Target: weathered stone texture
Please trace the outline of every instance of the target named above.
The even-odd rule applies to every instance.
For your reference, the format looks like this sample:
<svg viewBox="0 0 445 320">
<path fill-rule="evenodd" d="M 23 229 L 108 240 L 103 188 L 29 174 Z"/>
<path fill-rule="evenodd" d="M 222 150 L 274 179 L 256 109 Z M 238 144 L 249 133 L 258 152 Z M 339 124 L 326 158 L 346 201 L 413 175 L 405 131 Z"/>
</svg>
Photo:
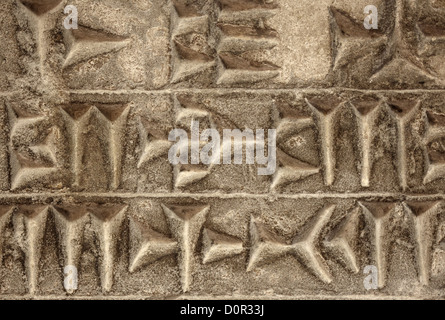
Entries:
<svg viewBox="0 0 445 320">
<path fill-rule="evenodd" d="M 54 298 L 95 297 L 123 298 L 212 297 L 266 298 L 357 297 L 444 298 L 445 289 L 445 3 L 437 0 L 340 1 L 250 0 L 99 0 L 3 0 L 0 5 L 0 296 L 5 298 L 46 297 Z M 277 129 L 277 169 L 272 176 L 257 175 L 258 165 L 172 165 L 168 158 L 170 130 L 180 128 L 189 132 L 192 119 L 200 121 L 200 130 L 248 129 Z M 365 30 L 363 8 L 371 3 L 379 9 L 379 29 Z M 65 5 L 77 6 L 80 28 L 71 31 L 63 27 Z M 378 289 L 365 290 L 363 269 L 370 264 L 378 269 Z M 78 271 L 78 290 L 64 288 L 64 267 L 75 266 Z"/>
</svg>

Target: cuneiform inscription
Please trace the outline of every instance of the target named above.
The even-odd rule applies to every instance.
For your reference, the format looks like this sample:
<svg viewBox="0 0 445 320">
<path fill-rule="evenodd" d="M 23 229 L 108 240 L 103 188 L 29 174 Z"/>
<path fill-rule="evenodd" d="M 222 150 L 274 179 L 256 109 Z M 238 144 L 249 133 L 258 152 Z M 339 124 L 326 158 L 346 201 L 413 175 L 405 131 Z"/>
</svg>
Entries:
<svg viewBox="0 0 445 320">
<path fill-rule="evenodd" d="M 174 142 L 168 138 L 172 129 L 181 129 L 188 132 L 188 137 L 199 136 L 207 129 L 217 130 L 220 134 L 225 130 L 242 130 L 243 123 L 216 110 L 212 100 L 203 100 L 191 94 L 178 93 L 171 97 L 170 107 L 173 111 L 161 126 L 151 118 L 141 114 L 131 101 L 121 102 L 71 102 L 51 110 L 46 107 L 33 108 L 16 102 L 7 105 L 6 111 L 9 130 L 6 145 L 10 166 L 10 191 L 28 188 L 34 183 L 49 188 L 59 189 L 67 186 L 77 190 L 117 190 L 122 188 L 123 171 L 134 170 L 143 173 L 159 157 L 169 162 L 168 154 Z M 338 183 L 338 177 L 346 173 L 339 171 L 343 163 L 338 161 L 340 146 L 346 144 L 357 150 L 350 159 L 357 168 L 359 179 L 357 187 L 374 189 L 377 183 L 375 174 L 380 168 L 379 159 L 385 151 L 392 167 L 388 167 L 393 175 L 391 182 L 397 188 L 404 191 L 417 189 L 420 184 L 428 185 L 444 178 L 445 172 L 443 161 L 444 114 L 440 108 L 428 106 L 424 100 L 416 97 L 365 95 L 353 96 L 345 100 L 338 95 L 306 94 L 298 101 L 291 99 L 280 99 L 267 105 L 270 119 L 264 126 L 264 133 L 269 128 L 276 129 L 276 155 L 277 169 L 269 181 L 269 191 L 280 192 L 290 185 L 323 177 L 323 186 L 332 187 Z M 214 178 L 215 163 L 208 165 L 191 161 L 197 157 L 189 151 L 189 164 L 170 165 L 174 189 L 181 190 Z M 340 123 L 345 115 L 352 116 L 347 125 L 357 133 L 354 137 L 341 141 L 339 135 L 344 129 Z M 202 151 L 207 142 L 201 139 L 198 148 L 190 148 L 193 139 L 189 139 L 189 149 Z M 132 150 L 126 141 L 139 140 L 138 148 Z M 191 125 L 193 121 L 199 122 L 199 132 L 195 132 Z M 229 166 L 218 166 L 218 171 L 229 170 Z M 129 122 L 136 125 L 137 130 L 129 130 Z M 226 147 L 220 140 L 220 151 Z M 93 180 L 88 178 L 92 175 L 98 176 Z"/>
<path fill-rule="evenodd" d="M 387 285 L 389 270 L 388 252 L 394 239 L 393 232 L 403 217 L 406 222 L 413 259 L 420 284 L 426 286 L 430 284 L 433 254 L 440 244 L 436 235 L 443 220 L 443 204 L 439 201 L 429 201 L 377 202 L 358 200 L 348 212 L 341 213 L 338 205 L 332 203 L 323 205 L 313 212 L 290 237 L 277 233 L 265 221 L 261 214 L 253 214 L 247 220 L 245 240 L 233 235 L 216 230 L 209 224 L 214 208 L 204 202 L 197 204 L 163 204 L 159 204 L 168 228 L 168 233 L 156 231 L 147 220 L 142 220 L 129 212 L 129 205 L 117 203 L 83 203 L 47 205 L 43 204 L 23 205 L 0 205 L 0 252 L 3 252 L 5 240 L 10 241 L 7 230 L 13 229 L 13 238 L 25 257 L 23 266 L 27 281 L 29 294 L 39 294 L 39 280 L 45 235 L 49 227 L 49 221 L 54 221 L 60 255 L 60 270 L 68 265 L 80 268 L 82 257 L 85 253 L 84 236 L 87 228 L 92 231 L 98 245 L 98 275 L 103 292 L 111 292 L 116 274 L 115 264 L 124 256 L 128 256 L 127 271 L 131 275 L 135 275 L 163 257 L 175 255 L 179 272 L 180 287 L 183 292 L 193 291 L 195 270 L 207 266 L 215 267 L 222 261 L 241 261 L 235 257 L 245 254 L 245 271 L 250 273 L 290 256 L 321 284 L 335 285 L 336 277 L 329 265 L 336 262 L 349 273 L 356 274 L 368 263 L 376 265 L 379 274 L 378 287 L 383 288 Z M 129 254 L 117 250 L 118 242 L 127 241 L 122 236 L 129 227 Z M 66 293 L 73 294 L 76 290 L 68 288 Z M 371 244 L 369 253 L 362 248 Z M 148 217 L 151 212 L 141 212 Z"/>
</svg>

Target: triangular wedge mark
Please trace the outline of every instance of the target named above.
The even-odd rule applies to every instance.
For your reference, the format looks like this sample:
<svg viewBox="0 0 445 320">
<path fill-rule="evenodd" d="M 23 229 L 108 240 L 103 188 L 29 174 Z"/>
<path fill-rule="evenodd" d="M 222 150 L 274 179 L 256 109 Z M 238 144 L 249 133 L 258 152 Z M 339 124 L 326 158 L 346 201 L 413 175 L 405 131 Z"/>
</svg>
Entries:
<svg viewBox="0 0 445 320">
<path fill-rule="evenodd" d="M 388 269 L 388 261 L 386 251 L 388 248 L 391 235 L 390 232 L 390 214 L 396 209 L 396 203 L 386 202 L 359 202 L 359 204 L 363 209 L 367 222 L 371 224 L 374 230 L 372 236 L 374 249 L 373 253 L 375 262 L 378 270 L 378 287 L 383 288 L 386 284 Z"/>
<path fill-rule="evenodd" d="M 247 266 L 247 273 L 263 265 L 274 262 L 278 258 L 279 258 L 291 252 L 291 247 L 281 238 L 273 234 L 260 222 L 253 217 L 251 217 L 250 228 L 251 242 L 251 246 L 249 260 Z"/>
<path fill-rule="evenodd" d="M 20 0 L 21 3 L 31 11 L 38 16 L 42 15 L 52 10 L 58 6 L 62 1 L 63 0 Z"/>
<path fill-rule="evenodd" d="M 412 239 L 415 243 L 415 251 L 419 281 L 424 285 L 428 285 L 430 281 L 430 277 L 432 260 L 432 250 L 436 237 L 433 230 L 436 229 L 434 216 L 440 213 L 440 201 L 417 202 L 413 201 L 411 202 L 404 202 L 403 204 L 407 212 L 411 214 L 412 220 L 411 219 L 412 227 Z"/>
<path fill-rule="evenodd" d="M 209 229 L 204 229 L 203 234 L 203 264 L 210 263 L 232 257 L 241 254 L 243 251 L 243 244 L 241 240 L 237 238 L 224 234 L 218 233 Z"/>
<path fill-rule="evenodd" d="M 72 119 L 77 120 L 79 119 L 87 113 L 92 107 L 91 105 L 85 104 L 69 104 L 71 105 L 66 105 L 62 106 L 62 108 Z"/>
<path fill-rule="evenodd" d="M 440 203 L 439 201 L 428 201 L 418 202 L 412 201 L 408 201 L 404 203 L 406 204 L 406 205 L 415 216 L 420 216 L 424 214 L 434 208 L 437 208 Z"/>
<path fill-rule="evenodd" d="M 400 118 L 402 118 L 409 114 L 418 105 L 418 101 L 416 100 L 390 100 L 392 101 L 388 101 L 388 105 L 394 114 Z"/>
<path fill-rule="evenodd" d="M 271 189 L 273 190 L 280 186 L 295 182 L 320 172 L 320 168 L 312 166 L 299 160 L 292 157 L 287 154 L 280 149 L 277 149 L 277 160 L 280 166 L 274 177 L 273 181 L 271 185 Z"/>
<path fill-rule="evenodd" d="M 226 69 L 231 69 L 251 71 L 273 71 L 281 68 L 269 62 L 259 62 L 248 60 L 232 53 L 226 52 L 220 52 L 219 55 Z"/>
<path fill-rule="evenodd" d="M 29 293 L 33 295 L 38 291 L 39 283 L 39 267 L 41 258 L 43 243 L 43 239 L 46 228 L 46 225 L 49 207 L 44 205 L 23 205 L 18 207 L 18 214 L 14 218 L 14 230 L 24 230 L 23 234 L 24 238 L 22 250 L 25 252 L 25 266 L 28 283 Z"/>
<path fill-rule="evenodd" d="M 361 99 L 356 99 L 352 101 L 351 100 L 351 104 L 361 116 L 366 116 L 372 112 L 377 109 L 381 102 L 377 99 L 369 99 L 365 100 Z"/>
<path fill-rule="evenodd" d="M 139 247 L 132 255 L 130 261 L 129 272 L 131 273 L 164 257 L 176 253 L 178 250 L 178 243 L 162 234 L 155 231 L 149 226 L 133 219 L 131 221 L 132 224 L 131 228 L 136 236 L 139 240 Z"/>
<path fill-rule="evenodd" d="M 335 209 L 335 205 L 329 205 L 320 210 L 321 211 L 304 226 L 304 230 L 295 237 L 292 243 L 293 253 L 308 270 L 325 283 L 329 283 L 332 282 L 332 277 L 324 259 L 318 250 L 317 245 L 323 229 L 329 221 Z"/>
<path fill-rule="evenodd" d="M 166 217 L 171 233 L 178 243 L 180 251 L 178 256 L 182 287 L 183 291 L 185 292 L 189 291 L 192 283 L 193 273 L 195 260 L 194 255 L 197 243 L 203 226 L 206 220 L 209 209 L 209 206 L 195 205 L 168 205 L 168 206 L 161 204 Z"/>
<path fill-rule="evenodd" d="M 109 104 L 94 104 L 94 105 L 109 121 L 113 122 L 120 118 L 121 116 L 128 107 L 128 105 L 124 104 L 123 105 Z"/>
<path fill-rule="evenodd" d="M 339 98 L 335 96 L 333 96 L 328 99 L 324 98 L 308 98 L 306 99 L 308 104 L 315 109 L 321 114 L 326 115 L 324 116 L 329 115 L 335 111 L 343 101 Z"/>
<path fill-rule="evenodd" d="M 63 268 L 67 266 L 72 266 L 79 268 L 82 251 L 82 243 L 85 226 L 89 219 L 85 206 L 81 205 L 64 205 L 60 206 L 54 206 L 55 220 L 56 227 L 59 239 L 59 247 L 61 248 L 64 261 Z M 73 293 L 74 289 L 66 288 L 68 293 Z"/>
<path fill-rule="evenodd" d="M 209 168 L 203 168 L 203 165 L 178 165 L 175 169 L 175 187 L 178 188 L 186 187 L 194 183 L 202 180 L 207 177 L 210 173 Z"/>
<path fill-rule="evenodd" d="M 130 40 L 126 37 L 111 34 L 101 31 L 79 26 L 79 28 L 66 31 L 66 40 L 69 50 L 63 66 L 64 68 L 80 62 L 83 62 L 100 55 L 121 50 L 128 45 Z"/>
<path fill-rule="evenodd" d="M 433 83 L 436 79 L 430 75 L 419 67 L 404 59 L 396 58 L 386 64 L 371 77 L 371 82 L 388 82 L 392 83 L 395 81 L 394 74 L 397 74 L 398 76 L 396 80 L 398 84 L 405 84 L 414 82 L 419 83 Z"/>
<path fill-rule="evenodd" d="M 119 204 L 91 204 L 87 206 L 87 211 L 92 214 L 92 219 L 91 219 L 95 234 L 99 241 L 100 246 L 99 265 L 99 272 L 101 281 L 102 291 L 106 293 L 112 289 L 114 276 L 114 267 L 117 254 L 116 250 L 119 237 L 119 230 L 123 222 L 128 205 Z"/>
<path fill-rule="evenodd" d="M 340 31 L 343 35 L 349 37 L 353 37 L 372 38 L 382 36 L 381 31 L 372 29 L 373 30 L 366 30 L 363 26 L 363 22 L 359 22 L 352 18 L 349 14 L 342 10 L 331 6 L 329 10 L 330 10 L 331 15 Z"/>
<path fill-rule="evenodd" d="M 269 1 L 257 0 L 219 0 L 222 10 L 231 11 L 242 11 L 256 9 L 261 9 L 270 10 L 278 8 L 278 4 L 277 4 L 276 0 Z"/>
<path fill-rule="evenodd" d="M 374 218 L 378 219 L 382 218 L 386 216 L 395 208 L 396 204 L 397 203 L 381 202 L 359 202 L 360 206 L 361 206 L 371 213 Z"/>
<path fill-rule="evenodd" d="M 359 219 L 359 208 L 355 208 L 348 216 L 344 218 L 330 234 L 325 242 L 325 246 L 332 252 L 332 256 L 336 258 L 344 266 L 350 271 L 357 274 L 359 270 L 357 254 L 355 250 L 355 243 L 359 235 L 358 231 Z"/>
<path fill-rule="evenodd" d="M 92 213 L 96 218 L 103 222 L 107 222 L 110 221 L 125 208 L 126 208 L 126 205 L 122 204 L 92 204 L 87 207 L 88 212 Z"/>
<path fill-rule="evenodd" d="M 213 61 L 213 58 L 206 54 L 199 51 L 193 49 L 189 47 L 177 40 L 174 40 L 175 47 L 177 52 L 180 57 L 186 60 L 193 61 L 208 62 Z"/>
</svg>

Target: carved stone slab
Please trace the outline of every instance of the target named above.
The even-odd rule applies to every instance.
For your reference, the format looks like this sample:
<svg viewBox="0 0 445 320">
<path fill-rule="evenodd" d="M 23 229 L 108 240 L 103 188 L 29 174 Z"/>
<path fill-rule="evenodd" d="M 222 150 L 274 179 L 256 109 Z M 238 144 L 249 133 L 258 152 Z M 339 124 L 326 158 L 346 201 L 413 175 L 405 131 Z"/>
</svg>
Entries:
<svg viewBox="0 0 445 320">
<path fill-rule="evenodd" d="M 101 0 L 3 0 L 0 4 L 0 244 L 0 298 L 229 298 L 443 298 L 445 291 L 445 1 L 435 0 L 350 1 L 268 0 Z M 276 163 L 272 175 L 258 175 L 261 164 L 231 162 L 227 164 L 171 163 L 169 155 L 174 142 L 169 136 L 173 129 L 181 129 L 191 141 L 194 121 L 199 121 L 198 134 L 211 129 L 223 136 L 225 130 L 276 130 Z M 374 4 L 379 14 L 379 29 L 366 29 L 363 24 L 365 6 Z M 66 5 L 78 8 L 78 29 L 65 29 Z M 239 148 L 246 152 L 247 142 Z"/>
</svg>

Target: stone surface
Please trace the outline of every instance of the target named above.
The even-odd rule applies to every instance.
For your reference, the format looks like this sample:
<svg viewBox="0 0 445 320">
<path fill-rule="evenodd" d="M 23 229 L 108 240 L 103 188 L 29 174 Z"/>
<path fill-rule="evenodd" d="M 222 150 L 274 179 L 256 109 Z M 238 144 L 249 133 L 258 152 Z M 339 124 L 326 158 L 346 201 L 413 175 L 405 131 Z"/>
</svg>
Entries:
<svg viewBox="0 0 445 320">
<path fill-rule="evenodd" d="M 12 298 L 226 298 L 445 298 L 445 20 L 445 2 L 437 0 L 342 1 L 248 0 L 101 0 L 2 0 L 0 7 L 0 298 Z M 200 130 L 212 128 L 222 134 L 224 129 L 277 129 L 277 170 L 272 176 L 259 176 L 256 164 L 198 165 L 172 165 L 168 158 L 170 130 L 180 128 L 190 132 L 191 119 L 200 120 Z M 379 9 L 379 30 L 365 30 L 363 8 L 371 3 Z M 70 3 L 79 9 L 79 29 L 64 29 L 64 7 Z M 377 288 L 368 291 L 364 286 L 366 265 L 377 267 Z M 66 289 L 67 265 L 78 270 L 78 289 Z"/>
</svg>

